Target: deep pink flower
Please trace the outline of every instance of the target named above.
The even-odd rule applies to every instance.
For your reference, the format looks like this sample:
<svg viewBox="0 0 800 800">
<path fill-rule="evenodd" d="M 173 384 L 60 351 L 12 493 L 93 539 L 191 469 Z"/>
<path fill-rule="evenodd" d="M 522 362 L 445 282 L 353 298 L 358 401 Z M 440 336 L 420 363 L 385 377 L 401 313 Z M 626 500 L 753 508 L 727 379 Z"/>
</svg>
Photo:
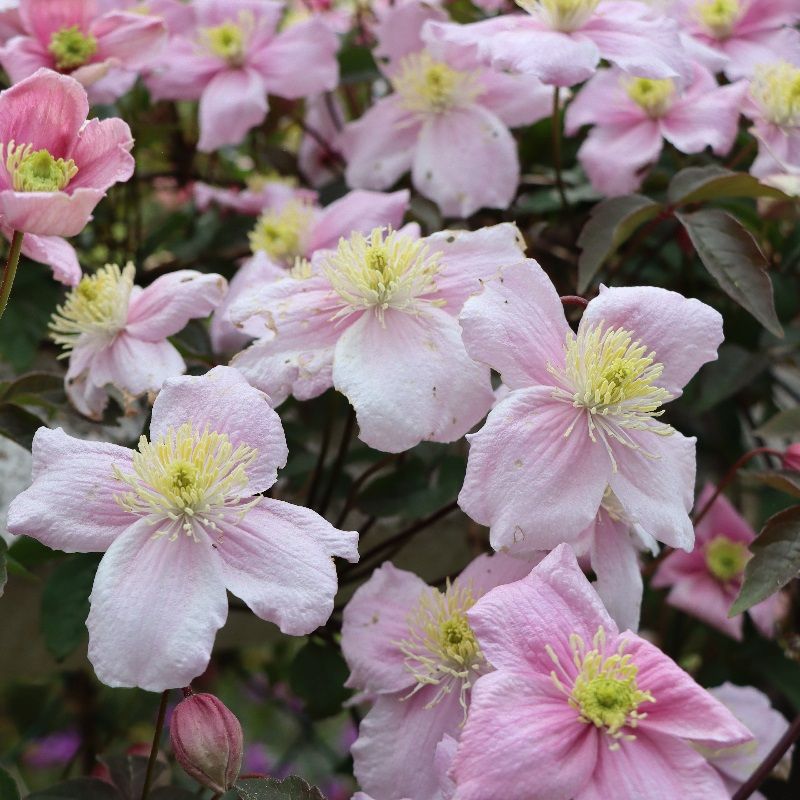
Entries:
<svg viewBox="0 0 800 800">
<path fill-rule="evenodd" d="M 50 326 L 52 338 L 69 353 L 69 366 L 65 379 L 66 391 L 71 401 L 82 414 L 99 419 L 108 401 L 108 385 L 114 386 L 122 395 L 126 404 L 147 392 L 157 392 L 166 379 L 185 373 L 186 366 L 177 349 L 167 339 L 182 330 L 190 319 L 207 317 L 221 301 L 226 291 L 226 282 L 220 275 L 181 270 L 158 278 L 148 288 L 134 287 L 135 267 L 129 264 L 123 270 L 112 264 L 84 277 L 53 316 Z"/>
<path fill-rule="evenodd" d="M 15 84 L 44 67 L 72 76 L 86 87 L 93 102 L 111 102 L 131 87 L 137 69 L 144 67 L 156 56 L 164 43 L 166 30 L 163 20 L 155 16 L 104 9 L 98 0 L 20 0 L 19 10 L 25 33 L 10 39 L 0 51 L 0 62 Z"/>
<path fill-rule="evenodd" d="M 784 469 L 796 471 L 800 471 L 800 443 L 792 443 L 787 447 L 782 460 L 782 465 Z"/>
<path fill-rule="evenodd" d="M 673 552 L 664 559 L 654 576 L 651 585 L 655 588 L 670 588 L 667 602 L 738 640 L 742 640 L 743 614 L 729 619 L 728 612 L 742 585 L 744 568 L 751 555 L 747 547 L 757 537 L 751 527 L 724 496 L 720 494 L 696 528 L 696 548 L 690 552 Z M 774 635 L 775 624 L 782 607 L 781 596 L 776 594 L 750 609 L 749 614 L 762 635 L 769 637 Z M 698 498 L 697 508 L 703 508 L 714 492 L 714 486 L 707 484 Z"/>
<path fill-rule="evenodd" d="M 347 685 L 375 698 L 374 706 L 361 723 L 359 737 L 352 748 L 356 776 L 363 791 L 378 798 L 407 797 L 422 800 L 438 798 L 446 771 L 439 769 L 439 762 L 450 745 L 442 743 L 443 737 L 458 738 L 468 709 L 471 685 L 489 669 L 466 619 L 465 612 L 491 588 L 527 576 L 535 562 L 499 554 L 477 557 L 443 592 L 429 586 L 417 576 L 385 562 L 357 591 L 344 610 L 341 648 L 351 670 Z M 395 752 L 398 756 L 389 758 L 386 752 Z"/>
<path fill-rule="evenodd" d="M 362 117 L 346 126 L 338 142 L 348 162 L 346 176 L 349 185 L 361 188 L 380 189 L 390 188 L 409 169 L 416 189 L 436 202 L 445 216 L 467 217 L 482 207 L 507 208 L 515 196 L 520 174 L 516 143 L 508 127 L 530 124 L 551 114 L 552 92 L 535 80 L 486 68 L 462 53 L 452 52 L 435 58 L 423 45 L 419 31 L 426 19 L 443 17 L 443 12 L 420 3 L 410 2 L 389 9 L 380 22 L 377 55 L 388 59 L 387 74 L 395 92 L 376 101 Z"/>
<path fill-rule="evenodd" d="M 42 68 L 30 77 L 0 93 L 0 148 L 2 152 L 2 168 L 0 172 L 0 222 L 5 228 L 45 237 L 77 235 L 87 223 L 95 207 L 112 184 L 129 179 L 133 172 L 134 160 L 129 152 L 133 143 L 128 125 L 119 118 L 86 120 L 89 108 L 86 90 L 74 79 Z M 42 242 L 42 250 L 48 249 L 48 242 Z"/>
<path fill-rule="evenodd" d="M 74 248 L 63 238 L 56 236 L 43 236 L 27 233 L 24 237 L 22 247 L 22 254 L 34 261 L 50 266 L 55 280 L 70 286 L 76 285 L 81 279 L 82 271 Z M 13 229 L 0 218 L 0 232 L 10 243 L 13 233 Z"/>
<path fill-rule="evenodd" d="M 250 129 L 263 122 L 267 114 L 269 94 L 290 98 L 299 98 L 335 88 L 338 78 L 338 66 L 335 56 L 338 46 L 337 36 L 321 21 L 314 19 L 291 26 L 280 33 L 276 33 L 283 11 L 283 4 L 272 0 L 195 0 L 196 28 L 192 33 L 172 37 L 158 72 L 148 76 L 147 82 L 155 99 L 200 100 L 200 151 L 212 151 L 222 146 L 239 144 Z"/>
<path fill-rule="evenodd" d="M 685 73 L 688 66 L 675 22 L 649 8 L 644 3 L 627 0 L 523 0 L 517 3 L 527 11 L 527 15 L 509 14 L 466 25 L 435 22 L 428 23 L 429 39 L 471 49 L 482 60 L 499 69 L 534 77 L 549 85 L 568 87 L 589 79 L 603 58 L 633 75 L 654 78 L 675 78 Z"/>
<path fill-rule="evenodd" d="M 753 736 L 733 715 L 656 647 L 632 633 L 620 633 L 580 569 L 571 548 L 561 544 L 522 580 L 491 590 L 466 614 L 485 656 L 495 670 L 478 678 L 473 689 L 472 701 L 452 770 L 456 783 L 455 800 L 671 800 L 730 800 L 719 775 L 691 745 L 696 744 L 717 749 L 745 743 Z"/>
<path fill-rule="evenodd" d="M 676 397 L 702 364 L 715 359 L 722 336 L 722 319 L 715 310 L 696 300 L 656 287 L 604 288 L 585 310 L 576 333 L 569 328 L 556 290 L 540 266 L 532 260 L 505 269 L 499 277 L 485 282 L 483 293 L 468 299 L 460 318 L 468 354 L 496 370 L 512 391 L 492 409 L 482 430 L 470 436 L 468 468 L 458 503 L 474 520 L 490 527 L 494 549 L 543 550 L 577 539 L 594 522 L 600 508 L 619 513 L 648 536 L 691 551 L 695 535 L 688 514 L 694 501 L 695 443 L 658 419 L 665 404 Z"/>
<path fill-rule="evenodd" d="M 60 430 L 39 429 L 33 441 L 33 485 L 14 499 L 8 513 L 8 529 L 68 552 L 105 552 L 95 577 L 88 620 L 89 657 L 100 680 L 110 686 L 136 686 L 153 691 L 186 686 L 207 668 L 216 631 L 225 623 L 228 605 L 226 589 L 245 601 L 257 616 L 275 622 L 286 635 L 306 635 L 325 622 L 332 611 L 338 581 L 332 555 L 357 561 L 357 533 L 337 530 L 311 510 L 261 496 L 275 482 L 278 469 L 286 463 L 287 450 L 281 422 L 262 394 L 229 367 L 216 367 L 203 376 L 168 379 L 154 403 L 149 441 L 143 436 L 136 451 L 115 445 L 74 439 Z"/>
<path fill-rule="evenodd" d="M 657 80 L 632 77 L 617 69 L 599 71 L 569 104 L 565 120 L 565 130 L 568 135 L 575 135 L 581 126 L 589 124 L 594 126 L 578 152 L 578 157 L 594 187 L 605 195 L 620 195 L 635 191 L 640 185 L 647 168 L 658 160 L 665 139 L 683 153 L 698 153 L 709 147 L 721 157 L 731 149 L 737 135 L 740 110 L 748 87 L 745 81 L 721 87 L 706 69 L 696 64 L 691 82 L 683 89 L 672 79 Z"/>
<path fill-rule="evenodd" d="M 419 240 L 409 232 L 375 229 L 366 237 L 358 232 L 340 243 L 336 251 L 318 251 L 309 269 L 247 293 L 231 308 L 231 319 L 252 336 L 263 337 L 234 359 L 233 364 L 277 403 L 292 393 L 301 400 L 317 396 L 332 385 L 349 399 L 357 414 L 361 439 L 373 448 L 397 453 L 424 441 L 451 442 L 459 438 L 483 417 L 494 401 L 488 368 L 476 364 L 465 351 L 457 318 L 465 300 L 502 266 L 523 259 L 516 227 L 508 223 L 473 231 L 444 231 Z"/>
</svg>

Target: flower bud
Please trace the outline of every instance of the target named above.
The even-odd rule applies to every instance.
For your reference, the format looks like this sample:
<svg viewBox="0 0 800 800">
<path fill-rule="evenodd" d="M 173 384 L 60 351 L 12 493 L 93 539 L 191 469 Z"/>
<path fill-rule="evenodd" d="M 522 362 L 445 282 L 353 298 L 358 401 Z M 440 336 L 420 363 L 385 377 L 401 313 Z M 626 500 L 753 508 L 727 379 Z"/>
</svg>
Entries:
<svg viewBox="0 0 800 800">
<path fill-rule="evenodd" d="M 215 792 L 222 793 L 233 787 L 241 768 L 243 748 L 243 733 L 239 721 L 221 701 L 211 694 L 202 693 L 188 695 L 174 710 L 170 724 L 170 739 L 176 759 L 187 774 L 203 786 Z"/>
<path fill-rule="evenodd" d="M 789 446 L 783 454 L 782 463 L 783 468 L 787 470 L 800 471 L 800 443 L 794 443 Z"/>
</svg>

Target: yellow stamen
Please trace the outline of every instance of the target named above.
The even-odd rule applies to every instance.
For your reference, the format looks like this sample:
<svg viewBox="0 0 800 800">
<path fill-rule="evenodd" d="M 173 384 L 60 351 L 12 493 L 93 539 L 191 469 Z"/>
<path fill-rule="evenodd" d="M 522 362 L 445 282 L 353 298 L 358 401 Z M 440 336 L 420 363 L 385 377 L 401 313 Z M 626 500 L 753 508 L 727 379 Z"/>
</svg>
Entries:
<svg viewBox="0 0 800 800">
<path fill-rule="evenodd" d="M 262 251 L 273 259 L 288 263 L 299 257 L 304 255 L 303 243 L 311 227 L 314 217 L 314 210 L 312 206 L 299 200 L 289 200 L 277 211 L 269 210 L 262 213 L 249 235 L 250 245 L 253 252 Z"/>
<path fill-rule="evenodd" d="M 398 73 L 392 80 L 395 89 L 409 110 L 424 114 L 439 114 L 452 108 L 467 105 L 472 102 L 480 92 L 481 88 L 475 73 L 455 70 L 444 62 L 436 61 L 426 52 L 408 55 L 402 60 Z"/>
<path fill-rule="evenodd" d="M 753 97 L 759 104 L 767 119 L 776 125 L 784 127 L 800 127 L 800 69 L 788 63 L 782 62 L 774 65 L 761 65 L 756 68 L 750 91 Z"/>
<path fill-rule="evenodd" d="M 87 63 L 97 51 L 97 40 L 93 35 L 85 33 L 77 25 L 58 30 L 52 34 L 47 50 L 53 55 L 56 67 L 60 70 L 73 70 Z"/>
<path fill-rule="evenodd" d="M 0 159 L 4 148 L 6 168 L 11 177 L 14 190 L 21 192 L 55 192 L 64 190 L 79 171 L 73 159 L 54 158 L 47 149 L 33 150 L 33 144 L 18 146 L 12 139 L 7 145 L 0 145 Z"/>
<path fill-rule="evenodd" d="M 243 64 L 248 42 L 255 26 L 255 20 L 252 12 L 243 11 L 238 14 L 236 22 L 229 20 L 218 25 L 201 29 L 199 33 L 199 39 L 208 52 L 224 60 L 231 66 L 239 66 Z"/>
<path fill-rule="evenodd" d="M 638 105 L 647 112 L 650 117 L 655 118 L 663 116 L 670 108 L 675 96 L 675 83 L 670 79 L 661 80 L 645 78 L 635 78 L 624 81 L 628 96 Z"/>
<path fill-rule="evenodd" d="M 583 26 L 598 6 L 600 0 L 516 0 L 518 5 L 535 16 L 542 17 L 555 29 L 567 32 L 575 30 Z"/>
<path fill-rule="evenodd" d="M 697 18 L 710 34 L 719 39 L 724 39 L 730 36 L 741 15 L 741 8 L 739 0 L 699 0 L 695 7 L 695 14 Z"/>
<path fill-rule="evenodd" d="M 717 536 L 705 545 L 705 559 L 707 567 L 711 574 L 721 582 L 725 583 L 740 577 L 744 571 L 745 567 L 751 556 L 745 544 L 734 541 L 724 536 Z"/>
</svg>

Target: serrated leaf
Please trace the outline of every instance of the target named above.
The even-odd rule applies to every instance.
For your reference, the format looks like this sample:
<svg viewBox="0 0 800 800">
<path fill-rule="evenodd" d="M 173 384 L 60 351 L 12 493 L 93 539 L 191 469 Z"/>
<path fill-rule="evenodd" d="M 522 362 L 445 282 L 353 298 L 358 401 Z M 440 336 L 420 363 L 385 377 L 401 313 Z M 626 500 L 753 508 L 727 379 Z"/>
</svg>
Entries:
<svg viewBox="0 0 800 800">
<path fill-rule="evenodd" d="M 662 205 L 642 195 L 635 194 L 605 200 L 593 207 L 589 219 L 581 231 L 577 242 L 581 252 L 578 259 L 578 293 L 584 292 L 605 261 L 641 224 L 655 218 L 663 209 Z"/>
<path fill-rule="evenodd" d="M 777 470 L 760 472 L 754 471 L 748 471 L 744 474 L 748 480 L 752 480 L 771 487 L 795 497 L 800 498 L 800 472 L 796 472 L 785 470 Z"/>
<path fill-rule="evenodd" d="M 758 436 L 765 437 L 792 437 L 800 433 L 800 407 L 796 407 L 785 411 L 780 412 L 758 428 L 755 432 Z"/>
<path fill-rule="evenodd" d="M 8 402 L 0 403 L 0 436 L 10 439 L 30 451 L 35 432 L 46 424 L 40 418 L 21 406 Z"/>
<path fill-rule="evenodd" d="M 751 314 L 768 330 L 777 337 L 783 337 L 782 327 L 776 315 L 772 285 L 768 272 L 768 263 L 752 234 L 732 215 L 719 209 L 705 209 L 689 214 L 675 213 L 683 225 L 704 266 L 728 296 Z"/>
<path fill-rule="evenodd" d="M 762 184 L 750 174 L 731 171 L 718 166 L 709 166 L 705 167 L 689 167 L 677 173 L 672 179 L 668 188 L 668 199 L 671 204 L 682 205 L 721 198 L 742 197 L 764 197 L 786 198 L 785 194 L 779 190 Z"/>
<path fill-rule="evenodd" d="M 8 772 L 1 767 L 0 768 L 0 800 L 20 800 L 19 790 L 16 782 Z"/>
<path fill-rule="evenodd" d="M 102 780 L 89 778 L 79 778 L 62 783 L 48 789 L 42 790 L 28 795 L 27 800 L 122 800 L 119 792 L 110 784 Z"/>
<path fill-rule="evenodd" d="M 749 547 L 753 555 L 745 569 L 743 585 L 729 612 L 730 617 L 743 612 L 773 595 L 800 573 L 800 506 L 795 506 L 778 513 L 768 519 L 760 534 Z"/>
<path fill-rule="evenodd" d="M 100 556 L 96 554 L 75 554 L 68 557 L 60 563 L 47 581 L 43 590 L 41 612 L 41 629 L 46 646 L 55 658 L 59 660 L 66 658 L 83 640 L 87 633 L 85 623 L 89 610 L 89 597 Z"/>
<path fill-rule="evenodd" d="M 235 788 L 241 800 L 326 800 L 318 788 L 312 786 L 302 779 L 296 776 L 292 776 L 281 781 L 269 778 L 251 778 L 238 781 Z"/>
<path fill-rule="evenodd" d="M 307 711 L 313 717 L 319 719 L 325 718 L 340 712 L 344 701 L 349 697 L 350 693 L 344 686 L 349 670 L 338 649 L 310 639 L 295 655 L 289 673 L 289 680 L 292 691 L 303 700 Z"/>
</svg>

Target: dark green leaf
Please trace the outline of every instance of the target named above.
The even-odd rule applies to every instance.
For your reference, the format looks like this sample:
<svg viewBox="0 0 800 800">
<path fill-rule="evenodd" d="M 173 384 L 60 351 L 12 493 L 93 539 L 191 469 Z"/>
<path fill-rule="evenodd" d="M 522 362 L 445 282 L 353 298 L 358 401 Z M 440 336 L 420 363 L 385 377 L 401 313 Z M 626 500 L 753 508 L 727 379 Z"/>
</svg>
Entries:
<svg viewBox="0 0 800 800">
<path fill-rule="evenodd" d="M 268 778 L 253 778 L 240 780 L 236 785 L 236 790 L 241 800 L 326 800 L 319 789 L 310 785 L 305 781 L 295 775 L 280 781 Z"/>
<path fill-rule="evenodd" d="M 662 205 L 644 196 L 635 194 L 608 199 L 594 206 L 589 219 L 580 234 L 577 242 L 581 251 L 578 261 L 578 292 L 584 292 L 604 262 L 622 243 L 626 241 L 641 224 L 655 218 L 662 210 Z"/>
<path fill-rule="evenodd" d="M 43 591 L 41 613 L 41 629 L 47 648 L 57 660 L 65 658 L 83 641 L 86 632 L 85 622 L 89 611 L 89 596 L 99 560 L 98 554 L 75 554 L 68 557 L 59 564 L 48 580 Z"/>
<path fill-rule="evenodd" d="M 5 384 L 0 395 L 3 400 L 14 400 L 22 396 L 33 394 L 41 394 L 46 392 L 61 391 L 63 387 L 63 376 L 54 373 L 38 372 L 31 372 L 17 378 L 13 381 Z"/>
<path fill-rule="evenodd" d="M 753 471 L 748 471 L 744 473 L 746 479 L 755 481 L 769 486 L 778 490 L 796 497 L 800 498 L 800 472 L 783 470 L 761 472 Z"/>
<path fill-rule="evenodd" d="M 341 83 L 346 84 L 372 80 L 380 76 L 370 48 L 361 46 L 349 46 L 341 49 L 338 54 L 339 65 L 340 69 Z"/>
<path fill-rule="evenodd" d="M 783 331 L 776 314 L 771 280 L 767 271 L 768 263 L 752 234 L 732 215 L 718 209 L 705 209 L 689 214 L 676 214 L 686 230 L 704 266 L 728 296 L 754 316 L 766 329 L 776 336 L 783 337 Z"/>
<path fill-rule="evenodd" d="M 41 419 L 24 408 L 12 403 L 5 402 L 0 404 L 0 436 L 10 439 L 30 451 L 35 432 L 41 427 L 46 425 Z"/>
<path fill-rule="evenodd" d="M 148 800 L 197 800 L 197 794 L 186 789 L 172 786 L 168 786 L 155 789 L 149 793 Z"/>
<path fill-rule="evenodd" d="M 99 759 L 109 770 L 111 780 L 118 790 L 124 800 L 140 800 L 144 784 L 149 758 L 145 756 L 133 755 L 121 755 L 117 756 L 105 757 Z M 153 787 L 165 783 L 168 779 L 168 767 L 157 760 L 153 775 Z"/>
<path fill-rule="evenodd" d="M 694 406 L 694 410 L 699 413 L 707 411 L 735 394 L 748 385 L 769 366 L 769 361 L 763 353 L 752 353 L 737 345 L 725 343 L 720 347 L 718 360 L 710 363 L 704 367 L 700 375 L 700 388 L 699 397 Z"/>
<path fill-rule="evenodd" d="M 417 493 L 426 491 L 430 483 L 430 475 L 424 464 L 419 459 L 410 458 L 396 469 L 371 481 L 359 496 L 358 507 L 366 514 L 379 517 L 398 516 L 414 516 L 415 512 L 409 498 Z"/>
<path fill-rule="evenodd" d="M 102 780 L 89 778 L 79 778 L 62 783 L 49 789 L 42 790 L 29 795 L 27 800 L 122 800 L 119 792 L 110 784 Z"/>
<path fill-rule="evenodd" d="M 304 701 L 307 712 L 314 718 L 324 718 L 340 713 L 343 703 L 351 693 L 343 686 L 350 672 L 338 649 L 310 639 L 297 653 L 292 663 L 289 675 L 291 689 Z"/>
<path fill-rule="evenodd" d="M 0 767 L 0 800 L 20 800 L 20 796 L 17 784 L 16 782 L 7 771 Z"/>
<path fill-rule="evenodd" d="M 754 177 L 746 173 L 733 172 L 718 166 L 709 166 L 705 167 L 692 167 L 682 170 L 673 177 L 668 187 L 668 199 L 670 203 L 677 205 L 702 202 L 708 200 L 736 197 L 759 197 L 763 196 L 779 198 L 785 198 L 785 194 L 774 188 L 763 185 Z"/>
<path fill-rule="evenodd" d="M 756 434 L 763 437 L 792 437 L 800 433 L 800 407 L 796 407 L 779 413 L 774 416 L 755 431 Z"/>
<path fill-rule="evenodd" d="M 729 617 L 743 612 L 774 594 L 800 573 L 800 506 L 794 506 L 772 516 L 766 523 L 760 534 L 750 546 L 753 556 L 746 566 L 742 588 L 731 608 Z"/>
</svg>

